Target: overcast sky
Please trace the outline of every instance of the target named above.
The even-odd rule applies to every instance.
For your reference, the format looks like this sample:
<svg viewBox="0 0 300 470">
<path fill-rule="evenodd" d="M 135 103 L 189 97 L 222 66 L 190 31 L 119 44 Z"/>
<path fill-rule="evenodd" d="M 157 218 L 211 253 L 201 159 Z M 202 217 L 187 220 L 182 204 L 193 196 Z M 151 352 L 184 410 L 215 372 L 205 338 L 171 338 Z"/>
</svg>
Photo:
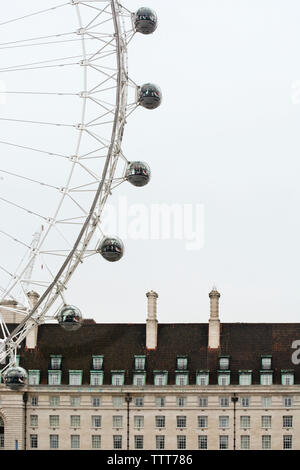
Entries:
<svg viewBox="0 0 300 470">
<path fill-rule="evenodd" d="M 193 0 L 186 2 L 175 0 L 152 0 L 148 5 L 156 11 L 159 19 L 158 30 L 151 36 L 135 35 L 129 46 L 129 75 L 137 83 L 153 82 L 160 85 L 164 97 L 161 107 L 153 111 L 138 109 L 129 119 L 124 133 L 123 150 L 129 160 L 145 160 L 151 166 L 152 180 L 144 189 L 122 184 L 110 202 L 117 206 L 123 196 L 129 205 L 140 203 L 150 209 L 152 204 L 186 204 L 204 209 L 204 244 L 200 249 L 188 251 L 185 240 L 125 240 L 126 252 L 120 263 L 108 263 L 98 257 L 91 258 L 76 271 L 69 287 L 68 298 L 81 309 L 85 317 L 94 318 L 99 322 L 144 322 L 146 317 L 146 292 L 152 289 L 158 292 L 158 318 L 160 322 L 207 322 L 209 314 L 209 292 L 215 283 L 220 293 L 220 316 L 222 322 L 298 322 L 300 317 L 299 258 L 300 225 L 299 221 L 300 189 L 299 185 L 300 155 L 300 32 L 299 27 L 300 5 L 298 0 Z M 124 5 L 134 12 L 141 5 L 139 1 L 124 1 Z"/>
</svg>

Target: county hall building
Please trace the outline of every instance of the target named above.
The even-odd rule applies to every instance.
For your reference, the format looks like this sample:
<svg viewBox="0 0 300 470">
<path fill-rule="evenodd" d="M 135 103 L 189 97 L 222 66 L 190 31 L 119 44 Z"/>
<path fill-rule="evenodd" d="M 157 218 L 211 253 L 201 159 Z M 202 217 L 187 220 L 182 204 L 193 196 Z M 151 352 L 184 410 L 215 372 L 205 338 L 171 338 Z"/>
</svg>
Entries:
<svg viewBox="0 0 300 470">
<path fill-rule="evenodd" d="M 70 449 L 97 450 L 220 450 L 300 449 L 300 367 L 297 353 L 300 343 L 300 324 L 282 323 L 221 323 L 219 317 L 219 293 L 214 287 L 210 294 L 210 314 L 208 323 L 157 323 L 157 294 L 152 291 L 147 293 L 147 323 L 133 324 L 100 324 L 92 320 L 85 320 L 81 328 L 70 333 L 56 324 L 42 324 L 28 335 L 18 353 L 19 365 L 28 372 L 28 385 L 18 391 L 11 390 L 4 383 L 0 383 L 0 450 L 24 449 L 29 450 L 66 450 Z M 6 311 L 8 301 L 0 307 L 1 312 L 12 331 L 20 320 L 10 307 Z M 37 294 L 31 291 L 30 295 L 33 299 Z"/>
</svg>

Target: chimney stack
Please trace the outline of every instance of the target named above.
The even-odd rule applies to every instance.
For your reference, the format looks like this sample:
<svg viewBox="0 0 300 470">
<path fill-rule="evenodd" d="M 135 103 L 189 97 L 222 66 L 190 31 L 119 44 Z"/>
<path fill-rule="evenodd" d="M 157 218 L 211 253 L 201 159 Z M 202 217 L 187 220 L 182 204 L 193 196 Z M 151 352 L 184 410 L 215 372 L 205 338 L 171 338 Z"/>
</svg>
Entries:
<svg viewBox="0 0 300 470">
<path fill-rule="evenodd" d="M 26 337 L 26 348 L 30 349 L 34 349 L 36 347 L 37 343 L 38 326 L 35 324 Z M 39 298 L 40 297 L 38 293 L 34 291 L 31 291 L 27 293 L 27 295 L 31 308 L 34 308 L 38 302 Z"/>
<path fill-rule="evenodd" d="M 157 349 L 157 322 L 158 324 L 157 317 L 157 302 L 158 294 L 152 290 L 146 294 L 148 301 L 147 315 L 146 326 L 146 349 Z"/>
<path fill-rule="evenodd" d="M 209 330 L 208 347 L 214 349 L 220 348 L 220 331 L 219 308 L 219 302 L 220 294 L 214 286 L 212 290 L 209 294 L 210 302 L 210 311 L 209 326 Z"/>
</svg>

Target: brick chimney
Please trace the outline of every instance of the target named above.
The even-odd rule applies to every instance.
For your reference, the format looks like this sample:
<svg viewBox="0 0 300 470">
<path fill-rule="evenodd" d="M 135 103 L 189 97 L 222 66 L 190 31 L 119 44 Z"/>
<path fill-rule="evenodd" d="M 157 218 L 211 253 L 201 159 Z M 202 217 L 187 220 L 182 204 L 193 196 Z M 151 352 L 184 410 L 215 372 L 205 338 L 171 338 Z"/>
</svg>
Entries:
<svg viewBox="0 0 300 470">
<path fill-rule="evenodd" d="M 216 349 L 220 347 L 220 331 L 219 308 L 219 302 L 220 294 L 214 286 L 212 290 L 209 294 L 210 302 L 210 309 L 209 328 L 208 347 L 212 349 Z"/>
<path fill-rule="evenodd" d="M 146 349 L 157 349 L 157 323 L 158 325 L 157 316 L 157 302 L 158 294 L 152 290 L 146 294 L 148 301 L 147 313 L 146 328 Z"/>
<path fill-rule="evenodd" d="M 37 343 L 38 326 L 35 324 L 26 337 L 26 348 L 30 349 L 34 349 L 36 347 Z M 27 295 L 31 308 L 34 308 L 38 301 L 40 297 L 38 293 L 34 291 L 31 291 L 27 293 Z"/>
</svg>

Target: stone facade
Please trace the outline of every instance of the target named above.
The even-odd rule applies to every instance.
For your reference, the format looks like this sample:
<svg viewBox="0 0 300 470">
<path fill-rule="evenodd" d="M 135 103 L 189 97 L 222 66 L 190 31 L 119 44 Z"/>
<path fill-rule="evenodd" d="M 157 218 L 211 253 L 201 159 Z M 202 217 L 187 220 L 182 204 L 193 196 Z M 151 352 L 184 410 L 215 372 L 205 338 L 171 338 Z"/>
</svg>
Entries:
<svg viewBox="0 0 300 470">
<path fill-rule="evenodd" d="M 28 348 L 28 339 L 18 351 L 21 366 L 31 373 L 37 373 L 36 379 L 16 393 L 0 383 L 0 448 L 11 450 L 16 448 L 35 450 L 97 449 L 110 450 L 126 449 L 167 450 L 270 449 L 274 450 L 291 449 L 300 450 L 300 369 L 291 360 L 293 341 L 300 339 L 300 324 L 221 324 L 219 318 L 219 294 L 214 288 L 209 295 L 211 304 L 209 324 L 158 324 L 157 319 L 157 294 L 151 290 L 148 294 L 147 324 L 96 324 L 93 320 L 86 321 L 77 332 L 67 332 L 58 325 L 41 325 L 38 330 L 35 347 Z M 78 382 L 72 384 L 70 377 L 73 372 L 78 373 Z M 57 373 L 55 384 L 51 384 L 52 372 Z M 94 374 L 98 375 L 98 383 L 93 383 Z M 151 322 L 155 326 L 149 329 Z"/>
</svg>

